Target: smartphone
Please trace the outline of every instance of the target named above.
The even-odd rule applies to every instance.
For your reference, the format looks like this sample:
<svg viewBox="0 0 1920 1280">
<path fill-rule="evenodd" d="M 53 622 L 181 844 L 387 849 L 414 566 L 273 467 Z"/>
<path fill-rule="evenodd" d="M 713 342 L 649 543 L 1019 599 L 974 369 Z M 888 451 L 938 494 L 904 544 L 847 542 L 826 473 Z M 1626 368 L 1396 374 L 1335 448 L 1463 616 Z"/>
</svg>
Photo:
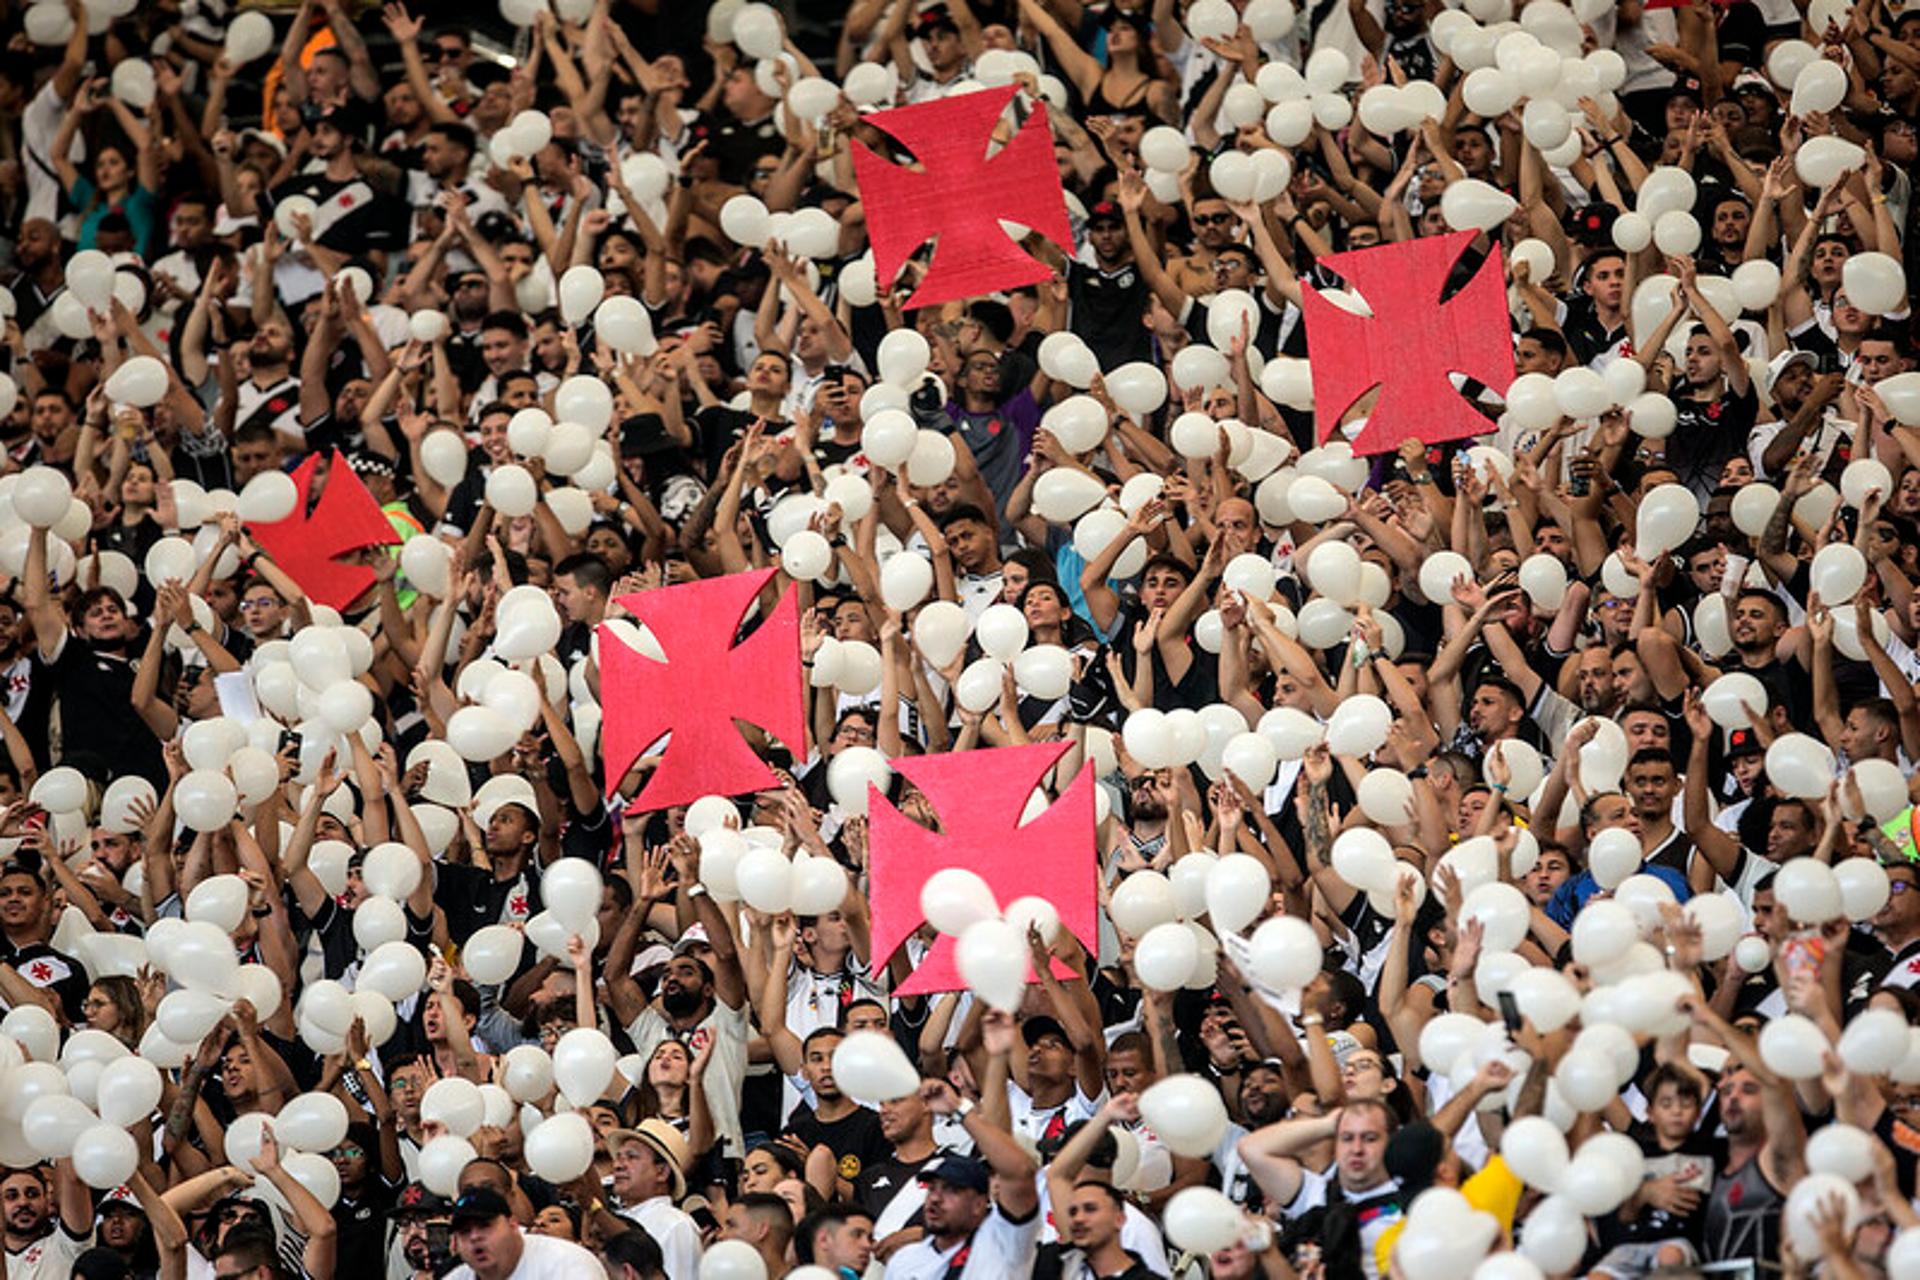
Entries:
<svg viewBox="0 0 1920 1280">
<path fill-rule="evenodd" d="M 1570 466 L 1570 477 L 1568 487 L 1569 495 L 1577 497 L 1584 497 L 1589 494 L 1591 485 L 1590 474 L 1591 469 L 1590 465 L 1586 467 Z"/>
<path fill-rule="evenodd" d="M 427 1244 L 430 1267 L 436 1272 L 452 1260 L 451 1229 L 451 1222 L 429 1222 L 426 1227 Z"/>
<path fill-rule="evenodd" d="M 1497 1000 L 1504 1025 L 1510 1034 L 1519 1032 L 1523 1024 L 1523 1019 L 1512 991 L 1502 991 L 1497 993 Z"/>
</svg>

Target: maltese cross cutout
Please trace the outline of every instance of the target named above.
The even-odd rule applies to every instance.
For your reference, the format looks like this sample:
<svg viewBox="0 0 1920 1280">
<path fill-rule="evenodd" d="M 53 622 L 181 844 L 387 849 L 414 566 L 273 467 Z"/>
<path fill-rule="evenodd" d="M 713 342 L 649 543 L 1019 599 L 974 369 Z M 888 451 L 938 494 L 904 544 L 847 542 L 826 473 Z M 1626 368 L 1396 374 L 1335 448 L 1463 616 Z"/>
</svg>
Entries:
<svg viewBox="0 0 1920 1280">
<path fill-rule="evenodd" d="M 1393 453 L 1405 439 L 1431 444 L 1483 434 L 1495 426 L 1456 388 L 1449 375 L 1459 374 L 1503 393 L 1515 377 L 1501 256 L 1496 246 L 1456 294 L 1443 297 L 1458 260 L 1477 233 L 1468 231 L 1333 255 L 1322 261 L 1371 307 L 1372 315 L 1355 314 L 1303 283 L 1303 311 L 1307 329 L 1317 437 L 1323 443 L 1340 429 L 1343 417 L 1362 396 L 1377 387 L 1380 392 L 1364 427 L 1351 443 L 1356 455 Z"/>
<path fill-rule="evenodd" d="M 319 500 L 310 504 L 311 488 L 323 456 L 314 453 L 292 473 L 297 495 L 292 514 L 277 522 L 250 525 L 253 540 L 301 587 L 310 600 L 343 611 L 375 584 L 375 572 L 370 565 L 343 561 L 340 557 L 366 549 L 400 542 L 388 518 L 337 448 L 332 454 Z"/>
<path fill-rule="evenodd" d="M 1072 745 L 1061 742 L 895 760 L 894 768 L 923 793 L 942 825 L 938 833 L 914 823 L 875 791 L 870 804 L 872 947 L 876 971 L 925 921 L 920 902 L 921 887 L 936 871 L 962 866 L 983 877 L 1001 908 L 1022 896 L 1040 896 L 1053 903 L 1064 926 L 1093 954 L 1098 948 L 1093 772 L 1085 767 L 1056 800 L 1026 822 L 1021 820 L 1040 781 Z M 954 960 L 955 938 L 942 935 L 896 994 L 906 995 L 965 989 Z"/>
<path fill-rule="evenodd" d="M 1049 280 L 1055 272 L 1025 252 L 999 221 L 1004 218 L 1045 236 L 1071 256 L 1072 236 L 1044 104 L 1037 105 L 997 154 L 987 154 L 1005 109 L 1018 89 L 1008 86 L 866 115 L 863 120 L 890 135 L 910 152 L 920 167 L 907 168 L 883 158 L 856 141 L 853 147 L 854 167 L 875 257 L 876 277 L 884 291 L 912 255 L 931 238 L 935 243 L 930 267 L 906 306 L 916 308 Z"/>
<path fill-rule="evenodd" d="M 651 636 L 652 644 L 625 621 L 603 623 L 599 629 L 606 786 L 611 797 L 641 754 L 669 734 L 659 766 L 628 807 L 649 811 L 687 804 L 707 794 L 734 795 L 779 786 L 778 780 L 733 724 L 736 718 L 766 729 L 799 759 L 805 756 L 805 705 L 800 662 L 797 597 L 790 591 L 749 635 L 735 643 L 748 609 L 776 570 L 768 569 L 631 594 L 617 600 Z"/>
</svg>

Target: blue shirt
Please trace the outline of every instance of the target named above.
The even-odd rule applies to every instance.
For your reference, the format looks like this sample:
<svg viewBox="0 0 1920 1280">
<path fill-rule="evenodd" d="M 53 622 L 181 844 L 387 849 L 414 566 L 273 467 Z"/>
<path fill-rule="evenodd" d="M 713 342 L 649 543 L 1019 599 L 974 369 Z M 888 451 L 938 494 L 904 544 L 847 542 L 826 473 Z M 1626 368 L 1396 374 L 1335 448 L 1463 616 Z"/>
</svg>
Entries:
<svg viewBox="0 0 1920 1280">
<path fill-rule="evenodd" d="M 1556 890 L 1544 913 L 1563 928 L 1571 928 L 1575 916 L 1584 904 L 1601 890 L 1590 871 L 1583 873 L 1565 882 Z M 1684 876 L 1668 867 L 1643 862 L 1638 873 L 1650 875 L 1667 884 L 1673 891 L 1677 902 L 1684 904 L 1691 896 L 1691 890 Z"/>
</svg>

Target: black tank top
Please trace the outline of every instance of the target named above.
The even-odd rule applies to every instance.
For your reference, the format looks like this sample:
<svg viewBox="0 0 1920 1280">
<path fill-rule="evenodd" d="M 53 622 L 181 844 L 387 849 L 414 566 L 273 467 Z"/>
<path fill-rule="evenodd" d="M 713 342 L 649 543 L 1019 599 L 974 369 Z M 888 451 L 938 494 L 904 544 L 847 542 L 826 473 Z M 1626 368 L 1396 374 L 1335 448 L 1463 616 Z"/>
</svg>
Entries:
<svg viewBox="0 0 1920 1280">
<path fill-rule="evenodd" d="M 1735 1172 L 1721 1174 L 1716 1180 L 1706 1208 L 1703 1249 L 1705 1260 L 1715 1262 L 1747 1258 L 1772 1259 L 1779 1257 L 1781 1213 L 1786 1199 L 1769 1183 L 1760 1169 L 1761 1159 L 1756 1155 Z"/>
</svg>

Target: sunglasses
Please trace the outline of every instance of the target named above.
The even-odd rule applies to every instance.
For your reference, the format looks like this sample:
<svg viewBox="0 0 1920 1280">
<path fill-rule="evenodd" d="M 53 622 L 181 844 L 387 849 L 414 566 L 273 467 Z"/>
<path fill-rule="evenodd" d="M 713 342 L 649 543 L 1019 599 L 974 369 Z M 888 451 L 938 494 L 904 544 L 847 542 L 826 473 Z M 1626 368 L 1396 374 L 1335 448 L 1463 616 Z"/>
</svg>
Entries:
<svg viewBox="0 0 1920 1280">
<path fill-rule="evenodd" d="M 436 45 L 431 47 L 431 56 L 438 61 L 448 61 L 453 60 L 461 56 L 464 50 L 461 46 L 442 46 Z"/>
<path fill-rule="evenodd" d="M 1899 895 L 1911 891 L 1916 887 L 1915 883 L 1902 880 L 1889 880 L 1890 894 Z"/>
<path fill-rule="evenodd" d="M 1197 214 L 1193 216 L 1193 220 L 1196 225 L 1206 226 L 1227 224 L 1235 220 L 1235 216 L 1229 213 L 1216 213 L 1212 214 Z"/>
</svg>

